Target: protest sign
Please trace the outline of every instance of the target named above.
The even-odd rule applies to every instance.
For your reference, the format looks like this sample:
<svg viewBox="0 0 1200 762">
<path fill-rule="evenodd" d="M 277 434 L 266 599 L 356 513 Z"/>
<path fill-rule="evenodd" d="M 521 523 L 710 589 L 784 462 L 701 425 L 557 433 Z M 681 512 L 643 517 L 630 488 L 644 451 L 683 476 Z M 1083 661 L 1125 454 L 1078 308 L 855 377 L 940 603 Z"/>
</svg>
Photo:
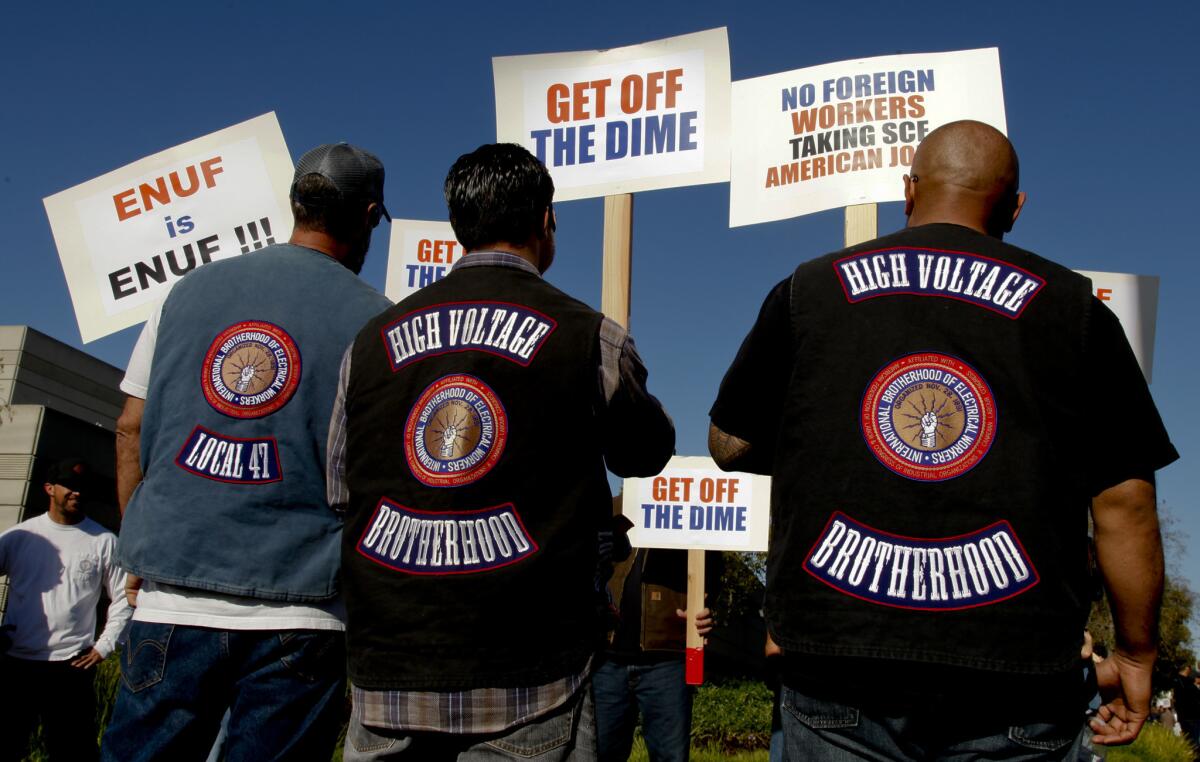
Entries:
<svg viewBox="0 0 1200 762">
<path fill-rule="evenodd" d="M 498 141 L 523 144 L 548 166 L 555 184 L 557 201 L 724 181 L 729 180 L 729 56 L 726 30 L 722 28 L 610 50 L 493 58 Z"/>
<path fill-rule="evenodd" d="M 397 302 L 445 276 L 453 265 L 465 252 L 457 240 L 449 222 L 394 219 L 391 225 L 385 295 L 393 301 Z"/>
<path fill-rule="evenodd" d="M 732 87 L 732 138 L 730 226 L 736 226 L 779 220 L 843 206 L 903 200 L 902 176 L 911 164 L 916 147 L 928 132 L 948 122 L 967 118 L 985 122 L 1004 132 L 1006 125 L 998 50 L 991 48 L 956 52 L 888 56 L 833 63 L 735 82 Z"/>
<path fill-rule="evenodd" d="M 1079 273 L 1091 279 L 1095 296 L 1106 304 L 1118 317 L 1147 382 L 1151 381 L 1158 300 L 1159 278 L 1155 276 L 1089 271 L 1079 271 Z"/>
<path fill-rule="evenodd" d="M 276 117 L 272 112 L 155 154 L 43 200 L 66 277 L 82 339 L 86 343 L 145 320 L 174 283 L 196 266 L 245 253 L 288 239 L 293 224 L 287 199 L 294 169 Z"/>
<path fill-rule="evenodd" d="M 768 543 L 770 492 L 770 478 L 746 473 L 721 471 L 711 458 L 675 456 L 658 476 L 626 479 L 623 488 L 622 512 L 634 525 L 629 531 L 629 540 L 634 547 L 699 549 L 737 551 L 765 551 Z"/>
</svg>

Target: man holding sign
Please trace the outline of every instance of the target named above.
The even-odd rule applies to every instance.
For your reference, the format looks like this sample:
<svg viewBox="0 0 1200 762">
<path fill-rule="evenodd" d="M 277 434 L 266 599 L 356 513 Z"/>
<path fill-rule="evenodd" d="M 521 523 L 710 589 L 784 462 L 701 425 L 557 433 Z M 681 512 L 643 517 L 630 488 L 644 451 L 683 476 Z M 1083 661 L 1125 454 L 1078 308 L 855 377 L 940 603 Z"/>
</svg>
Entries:
<svg viewBox="0 0 1200 762">
<path fill-rule="evenodd" d="M 904 187 L 908 229 L 805 263 L 772 291 L 724 381 L 711 414 L 710 449 L 721 466 L 773 474 L 772 529 L 765 608 L 771 636 L 784 649 L 782 711 L 788 755 L 794 759 L 888 758 L 1076 759 L 1092 733 L 1094 743 L 1128 743 L 1148 717 L 1163 563 L 1153 487 L 1154 471 L 1177 459 L 1121 327 L 1081 275 L 1001 241 L 1022 209 L 1016 153 L 1001 132 L 979 122 L 960 121 L 936 129 L 921 144 Z M 1117 650 L 1098 670 L 1105 703 L 1087 731 L 1080 648 L 1091 599 L 1085 507 L 1090 501 L 1098 563 L 1113 609 Z"/>
<path fill-rule="evenodd" d="M 328 415 L 333 403 L 339 358 L 362 323 L 391 304 L 358 277 L 374 229 L 383 215 L 383 166 L 373 154 L 343 143 L 321 146 L 305 154 L 297 165 L 290 196 L 295 225 L 290 242 L 200 267 L 175 285 L 139 340 L 121 388 L 130 396 L 118 424 L 118 492 L 125 519 L 117 549 L 122 566 L 146 580 L 144 590 L 130 589 L 138 604 L 122 666 L 122 687 L 103 745 L 108 760 L 190 759 L 213 744 L 226 708 L 230 709 L 226 755 L 230 759 L 310 759 L 329 754 L 338 732 L 344 687 L 344 611 L 338 596 L 340 519 L 326 503 L 323 477 Z"/>
<path fill-rule="evenodd" d="M 499 758 L 592 761 L 596 756 L 595 718 L 588 677 L 602 633 L 599 534 L 609 528 L 612 506 L 604 466 L 620 475 L 653 475 L 666 463 L 674 447 L 674 425 L 645 385 L 647 374 L 625 329 L 545 282 L 541 276 L 555 259 L 554 185 L 544 165 L 519 145 L 485 145 L 455 161 L 444 187 L 454 232 L 466 250 L 445 278 L 430 284 L 366 325 L 343 360 L 341 385 L 332 420 L 328 478 L 330 503 L 347 508 L 342 557 L 347 596 L 349 664 L 354 708 L 345 748 L 345 760 Z"/>
</svg>

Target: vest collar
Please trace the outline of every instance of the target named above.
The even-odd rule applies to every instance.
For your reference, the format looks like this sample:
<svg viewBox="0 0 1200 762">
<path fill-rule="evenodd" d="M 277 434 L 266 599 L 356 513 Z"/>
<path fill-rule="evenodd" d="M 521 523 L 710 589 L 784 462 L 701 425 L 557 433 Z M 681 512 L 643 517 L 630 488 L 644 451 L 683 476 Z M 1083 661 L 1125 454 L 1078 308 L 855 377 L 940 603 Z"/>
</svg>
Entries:
<svg viewBox="0 0 1200 762">
<path fill-rule="evenodd" d="M 524 270 L 541 278 L 541 276 L 536 267 L 521 257 L 509 252 L 486 250 L 473 252 L 464 256 L 452 265 L 451 271 L 478 266 L 492 266 L 509 267 Z"/>
</svg>

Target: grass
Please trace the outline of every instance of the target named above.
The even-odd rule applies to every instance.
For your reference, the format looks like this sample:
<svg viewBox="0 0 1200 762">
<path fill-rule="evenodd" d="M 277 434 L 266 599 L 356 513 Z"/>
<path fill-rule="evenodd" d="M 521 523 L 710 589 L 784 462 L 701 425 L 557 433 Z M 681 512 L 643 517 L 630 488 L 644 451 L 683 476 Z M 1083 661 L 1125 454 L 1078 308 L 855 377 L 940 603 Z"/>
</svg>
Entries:
<svg viewBox="0 0 1200 762">
<path fill-rule="evenodd" d="M 1123 747 L 1111 747 L 1107 754 L 1106 762 L 1191 762 L 1197 759 L 1197 749 L 1186 739 L 1175 735 L 1162 725 L 1153 724 L 1144 726 L 1138 738 L 1133 744 Z"/>
<path fill-rule="evenodd" d="M 724 751 L 717 747 L 709 747 L 703 748 L 693 747 L 690 751 L 689 758 L 690 762 L 768 762 L 768 750 L 738 751 Z M 649 762 L 649 756 L 643 738 L 637 737 L 634 742 L 629 762 Z"/>
</svg>

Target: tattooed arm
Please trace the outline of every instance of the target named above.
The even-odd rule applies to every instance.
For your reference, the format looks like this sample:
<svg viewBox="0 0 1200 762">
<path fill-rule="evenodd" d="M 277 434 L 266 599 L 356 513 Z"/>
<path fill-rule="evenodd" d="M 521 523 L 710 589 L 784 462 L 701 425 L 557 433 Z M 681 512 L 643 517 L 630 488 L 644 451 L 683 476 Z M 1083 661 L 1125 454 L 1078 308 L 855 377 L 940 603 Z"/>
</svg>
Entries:
<svg viewBox="0 0 1200 762">
<path fill-rule="evenodd" d="M 755 471 L 756 467 L 753 449 L 751 443 L 725 432 L 714 424 L 710 423 L 708 439 L 709 452 L 720 468 L 727 471 Z"/>
</svg>

